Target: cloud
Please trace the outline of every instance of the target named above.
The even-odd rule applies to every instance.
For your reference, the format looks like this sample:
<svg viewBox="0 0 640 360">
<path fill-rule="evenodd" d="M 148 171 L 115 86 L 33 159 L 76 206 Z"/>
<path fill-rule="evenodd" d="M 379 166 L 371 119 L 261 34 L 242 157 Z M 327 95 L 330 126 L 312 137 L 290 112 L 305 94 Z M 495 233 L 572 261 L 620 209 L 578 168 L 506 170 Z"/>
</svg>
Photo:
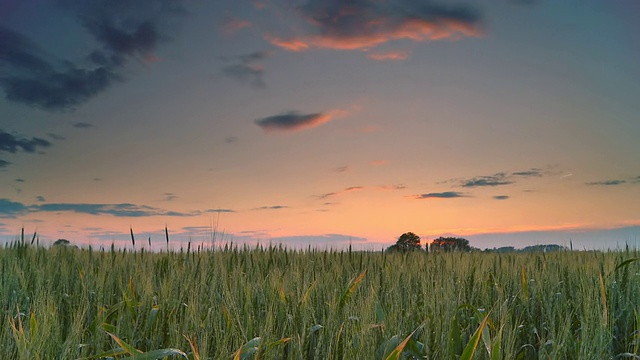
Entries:
<svg viewBox="0 0 640 360">
<path fill-rule="evenodd" d="M 506 200 L 510 198 L 510 196 L 502 195 L 496 195 L 498 196 L 493 196 L 493 199 L 498 200 Z"/>
<path fill-rule="evenodd" d="M 54 203 L 50 204 L 35 205 L 28 208 L 33 212 L 71 212 L 94 215 L 110 215 L 118 217 L 137 217 L 160 216 L 195 216 L 202 213 L 198 211 L 185 213 L 181 212 L 169 211 L 145 205 L 137 205 L 128 203 L 114 204 L 100 204 L 78 203 Z"/>
<path fill-rule="evenodd" d="M 627 184 L 640 184 L 640 176 L 636 176 L 638 177 L 631 177 L 624 179 L 614 179 L 599 181 L 589 182 L 585 183 L 586 185 L 593 186 L 615 186 Z"/>
<path fill-rule="evenodd" d="M 509 179 L 506 173 L 495 173 L 497 174 L 486 176 L 480 176 L 468 179 L 461 180 L 461 187 L 482 187 L 491 186 L 489 187 L 504 185 L 512 184 L 514 182 Z"/>
<path fill-rule="evenodd" d="M 342 173 L 347 171 L 351 168 L 350 167 L 345 165 L 346 166 L 340 166 L 333 169 L 331 170 L 334 172 L 338 173 Z"/>
<path fill-rule="evenodd" d="M 250 21 L 230 16 L 226 16 L 223 20 L 222 27 L 222 31 L 227 34 L 231 34 L 237 32 L 241 30 L 249 27 L 252 25 Z"/>
<path fill-rule="evenodd" d="M 28 207 L 23 204 L 18 202 L 14 202 L 8 199 L 0 199 L 0 218 L 13 218 L 18 215 L 24 214 L 28 211 Z"/>
<path fill-rule="evenodd" d="M 16 135 L 0 130 L 0 153 L 9 153 L 13 154 L 19 152 L 34 153 L 40 148 L 50 147 L 51 143 L 44 139 L 34 137 L 30 139 L 20 137 Z M 0 168 L 7 167 L 12 163 L 3 159 L 0 159 Z"/>
<path fill-rule="evenodd" d="M 230 144 L 237 142 L 239 140 L 238 137 L 234 136 L 229 136 L 224 139 L 225 143 Z"/>
<path fill-rule="evenodd" d="M 602 181 L 590 182 L 586 183 L 586 185 L 593 186 L 615 186 L 625 184 L 628 182 L 625 180 L 620 179 L 616 179 L 614 180 L 606 180 Z"/>
<path fill-rule="evenodd" d="M 172 201 L 178 198 L 177 197 L 174 193 L 167 192 L 169 193 L 163 193 L 164 199 L 162 200 L 167 201 Z"/>
<path fill-rule="evenodd" d="M 276 210 L 285 209 L 289 208 L 289 206 L 279 205 L 275 205 L 273 206 L 264 206 L 253 209 L 254 210 Z"/>
<path fill-rule="evenodd" d="M 319 126 L 332 120 L 334 116 L 331 112 L 303 114 L 298 112 L 292 111 L 281 114 L 258 119 L 254 120 L 256 124 L 266 131 L 296 131 L 308 128 L 311 128 Z"/>
<path fill-rule="evenodd" d="M 448 199 L 453 198 L 468 197 L 468 196 L 460 192 L 448 191 L 446 192 L 429 193 L 417 195 L 414 196 L 415 199 Z"/>
<path fill-rule="evenodd" d="M 0 26 L 0 67 L 4 69 L 0 79 L 0 87 L 8 100 L 47 110 L 61 110 L 71 108 L 89 100 L 123 78 L 123 70 L 128 61 L 133 59 L 145 61 L 153 61 L 153 51 L 161 40 L 167 37 L 164 32 L 170 19 L 185 13 L 180 1 L 163 0 L 153 1 L 105 0 L 90 1 L 74 0 L 60 0 L 56 3 L 74 19 L 96 42 L 96 46 L 86 49 L 84 58 L 80 60 L 58 59 L 49 54 L 26 36 L 9 28 Z"/>
<path fill-rule="evenodd" d="M 23 215 L 28 213 L 49 212 L 72 212 L 81 214 L 98 215 L 110 215 L 118 217 L 138 217 L 161 216 L 170 216 L 181 217 L 196 216 L 212 212 L 233 212 L 233 210 L 223 209 L 213 209 L 202 211 L 179 212 L 167 210 L 145 205 L 140 205 L 128 203 L 110 204 L 78 203 L 52 203 L 32 205 L 27 205 L 7 199 L 0 199 L 0 218 L 13 218 L 18 215 Z M 44 202 L 44 197 L 38 195 L 37 202 Z"/>
<path fill-rule="evenodd" d="M 36 199 L 39 202 L 46 202 L 46 200 L 44 196 L 37 196 Z"/>
<path fill-rule="evenodd" d="M 49 141 L 39 138 L 34 137 L 30 139 L 22 138 L 12 134 L 0 130 L 0 152 L 16 153 L 21 150 L 22 152 L 32 153 L 36 152 L 38 148 L 48 147 L 52 145 Z"/>
<path fill-rule="evenodd" d="M 531 168 L 531 169 L 524 171 L 514 172 L 510 174 L 514 176 L 529 177 L 542 177 L 543 173 L 542 169 L 536 168 Z"/>
<path fill-rule="evenodd" d="M 202 212 L 206 213 L 233 213 L 236 211 L 229 209 L 209 209 Z"/>
<path fill-rule="evenodd" d="M 239 81 L 242 83 L 246 83 L 258 88 L 264 88 L 265 84 L 263 78 L 265 70 L 261 65 L 255 64 L 269 57 L 271 53 L 265 52 L 254 52 L 247 54 L 238 56 L 231 59 L 224 58 L 222 59 L 235 62 L 222 68 L 223 74 L 229 77 Z"/>
<path fill-rule="evenodd" d="M 272 44 L 290 51 L 300 51 L 313 47 L 347 50 L 366 50 L 391 41 L 404 39 L 419 42 L 446 39 L 456 39 L 466 36 L 481 36 L 480 15 L 476 9 L 465 5 L 442 5 L 429 1 L 414 1 L 392 0 L 387 1 L 367 0 L 310 0 L 298 9 L 299 13 L 310 25 L 309 34 L 295 34 L 289 38 L 273 37 L 267 38 Z"/>
<path fill-rule="evenodd" d="M 380 61 L 390 61 L 388 60 L 397 61 L 402 61 L 408 59 L 409 55 L 409 54 L 405 52 L 395 51 L 397 52 L 376 53 L 372 53 L 367 55 L 367 57 L 373 60 Z"/>
<path fill-rule="evenodd" d="M 80 129 L 85 129 L 94 127 L 94 125 L 90 123 L 82 122 L 77 122 L 71 125 L 74 127 Z"/>
<path fill-rule="evenodd" d="M 346 193 L 365 189 L 365 187 L 363 186 L 351 186 L 353 187 L 348 187 L 340 191 L 326 193 L 318 196 L 319 199 L 327 199 L 327 198 L 339 195 Z M 327 205 L 329 204 L 324 204 Z"/>
<path fill-rule="evenodd" d="M 24 183 L 25 181 L 25 180 L 21 178 L 17 178 L 14 180 L 15 182 Z"/>
</svg>

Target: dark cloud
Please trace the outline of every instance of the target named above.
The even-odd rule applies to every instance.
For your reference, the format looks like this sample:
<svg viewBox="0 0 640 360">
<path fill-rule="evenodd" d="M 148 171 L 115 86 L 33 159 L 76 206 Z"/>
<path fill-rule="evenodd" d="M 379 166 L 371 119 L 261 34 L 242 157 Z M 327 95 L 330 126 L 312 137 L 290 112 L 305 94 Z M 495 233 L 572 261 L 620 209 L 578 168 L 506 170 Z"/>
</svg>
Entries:
<svg viewBox="0 0 640 360">
<path fill-rule="evenodd" d="M 112 215 L 118 217 L 136 217 L 159 216 L 192 216 L 199 215 L 201 212 L 191 212 L 185 213 L 181 212 L 169 211 L 145 205 L 137 205 L 128 203 L 116 204 L 97 204 L 75 203 L 54 203 L 39 205 L 29 207 L 30 211 L 37 212 L 71 212 L 94 215 Z"/>
<path fill-rule="evenodd" d="M 455 39 L 464 36 L 477 36 L 481 35 L 480 24 L 481 16 L 475 8 L 465 5 L 438 4 L 432 1 L 415 1 L 393 0 L 386 1 L 370 0 L 309 0 L 299 8 L 299 12 L 312 27 L 309 34 L 297 34 L 288 38 L 269 38 L 273 44 L 292 51 L 304 50 L 313 46 L 319 47 L 348 50 L 366 50 L 393 40 L 406 39 L 414 41 L 430 41 L 442 39 Z"/>
<path fill-rule="evenodd" d="M 470 188 L 471 187 L 482 187 L 491 186 L 489 187 L 504 185 L 508 185 L 514 183 L 509 178 L 506 173 L 495 173 L 497 174 L 486 176 L 480 176 L 468 179 L 461 180 L 461 186 Z"/>
<path fill-rule="evenodd" d="M 82 122 L 77 122 L 72 125 L 73 127 L 81 129 L 85 129 L 94 127 L 94 125 L 90 123 Z"/>
<path fill-rule="evenodd" d="M 174 193 L 167 192 L 169 193 L 163 193 L 164 199 L 162 200 L 167 201 L 172 201 L 178 198 L 177 197 Z"/>
<path fill-rule="evenodd" d="M 46 202 L 46 200 L 44 196 L 37 196 L 36 199 L 39 202 Z"/>
<path fill-rule="evenodd" d="M 282 131 L 294 131 L 318 126 L 331 120 L 333 115 L 326 113 L 320 113 L 302 114 L 294 111 L 272 116 L 271 116 L 255 120 L 255 123 L 262 128 L 267 131 L 281 130 Z"/>
<path fill-rule="evenodd" d="M 256 208 L 253 210 L 273 210 L 286 209 L 290 207 L 281 205 L 276 205 L 274 206 L 265 206 Z"/>
<path fill-rule="evenodd" d="M 531 168 L 530 170 L 515 172 L 514 172 L 510 174 L 514 176 L 529 177 L 542 177 L 543 175 L 542 169 L 536 168 Z"/>
<path fill-rule="evenodd" d="M 628 180 L 622 179 L 615 179 L 611 180 L 607 180 L 601 181 L 589 182 L 585 183 L 586 185 L 593 186 L 614 186 L 626 184 L 628 183 Z"/>
<path fill-rule="evenodd" d="M 30 139 L 21 137 L 4 131 L 0 129 L 0 153 L 9 153 L 13 154 L 19 152 L 33 153 L 39 150 L 39 148 L 51 147 L 51 143 L 44 139 L 34 137 Z M 0 158 L 0 169 L 8 166 L 12 163 Z M 17 182 L 25 182 L 23 181 L 19 181 L 16 179 Z"/>
<path fill-rule="evenodd" d="M 241 82 L 260 88 L 264 88 L 265 84 L 263 78 L 265 70 L 261 65 L 256 63 L 267 58 L 270 54 L 267 52 L 254 52 L 247 54 L 238 56 L 230 59 L 233 63 L 222 68 L 222 72 L 227 76 L 235 79 Z"/>
<path fill-rule="evenodd" d="M 630 177 L 626 178 L 614 179 L 599 181 L 589 182 L 585 183 L 586 185 L 593 186 L 615 186 L 629 184 L 640 184 L 640 176 L 635 176 L 637 177 Z"/>
<path fill-rule="evenodd" d="M 229 209 L 209 209 L 202 212 L 205 213 L 232 213 L 236 211 Z"/>
<path fill-rule="evenodd" d="M 324 199 L 346 193 L 365 189 L 365 187 L 363 186 L 351 186 L 353 187 L 348 187 L 340 191 L 326 193 L 318 196 L 319 199 Z M 325 203 L 326 206 L 330 203 Z"/>
<path fill-rule="evenodd" d="M 3 70 L 0 80 L 0 86 L 8 100 L 47 110 L 58 110 L 67 109 L 83 103 L 100 93 L 116 82 L 123 79 L 123 69 L 129 60 L 134 59 L 145 61 L 153 61 L 153 51 L 164 36 L 164 32 L 170 19 L 185 12 L 180 1 L 167 0 L 145 1 L 110 0 L 84 1 L 78 0 L 59 0 L 57 2 L 63 10 L 71 14 L 78 22 L 97 42 L 97 47 L 88 49 L 84 60 L 78 61 L 60 60 L 48 54 L 24 35 L 5 27 L 0 27 L 0 66 Z"/>
<path fill-rule="evenodd" d="M 457 198 L 464 197 L 468 197 L 468 196 L 460 192 L 448 191 L 447 192 L 429 193 L 414 196 L 415 199 L 434 199 L 432 198 L 441 199 Z"/>
<path fill-rule="evenodd" d="M 22 138 L 18 136 L 0 130 L 0 152 L 16 153 L 20 151 L 31 153 L 37 152 L 38 148 L 42 148 L 51 146 L 51 143 L 49 141 L 39 138 L 34 137 L 30 139 Z"/>
<path fill-rule="evenodd" d="M 13 218 L 18 215 L 24 214 L 28 211 L 28 207 L 23 204 L 18 202 L 14 202 L 7 199 L 0 199 L 0 218 Z"/>
<path fill-rule="evenodd" d="M 25 181 L 25 180 L 21 178 L 17 178 L 16 177 L 15 182 L 24 183 Z"/>
<path fill-rule="evenodd" d="M 238 137 L 234 136 L 229 136 L 224 139 L 225 143 L 230 144 L 234 143 L 238 141 Z"/>
<path fill-rule="evenodd" d="M 51 139 L 61 141 L 61 140 L 65 140 L 67 139 L 63 136 L 53 133 L 48 133 L 47 136 L 49 136 Z"/>
<path fill-rule="evenodd" d="M 502 195 L 496 195 L 498 196 L 493 196 L 493 199 L 498 200 L 506 200 L 510 198 L 510 196 Z"/>
</svg>

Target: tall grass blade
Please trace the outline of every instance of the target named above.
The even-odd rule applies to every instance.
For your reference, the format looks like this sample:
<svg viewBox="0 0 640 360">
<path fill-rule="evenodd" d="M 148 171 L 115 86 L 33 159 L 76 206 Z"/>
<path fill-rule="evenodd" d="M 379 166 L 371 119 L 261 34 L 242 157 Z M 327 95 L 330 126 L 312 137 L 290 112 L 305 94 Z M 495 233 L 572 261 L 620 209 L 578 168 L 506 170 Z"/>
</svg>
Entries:
<svg viewBox="0 0 640 360">
<path fill-rule="evenodd" d="M 132 355 L 142 354 L 142 351 L 139 350 L 125 342 L 114 334 L 109 332 L 106 333 L 123 349 L 129 354 Z"/>
<path fill-rule="evenodd" d="M 634 262 L 639 261 L 640 261 L 640 258 L 632 258 L 624 261 L 615 267 L 614 272 L 620 269 L 620 268 L 625 267 Z"/>
<path fill-rule="evenodd" d="M 130 227 L 130 231 L 131 239 L 133 247 L 135 247 L 135 239 L 134 234 L 132 228 L 133 227 Z"/>
<path fill-rule="evenodd" d="M 254 354 L 258 352 L 261 342 L 261 337 L 255 337 L 240 347 L 236 352 L 234 356 L 234 360 L 245 360 L 250 358 Z"/>
<path fill-rule="evenodd" d="M 340 300 L 339 304 L 339 308 L 342 309 L 351 298 L 356 289 L 360 283 L 364 278 L 368 270 L 364 270 L 359 276 L 350 282 L 350 285 L 343 294 Z"/>
<path fill-rule="evenodd" d="M 599 272 L 599 280 L 601 293 L 602 309 L 603 307 L 602 317 L 602 321 L 605 326 L 608 324 L 608 313 L 607 304 L 606 291 L 604 282 L 603 277 L 601 272 Z"/>
<path fill-rule="evenodd" d="M 523 294 L 525 302 L 528 302 L 529 298 L 529 293 L 527 277 L 526 272 L 524 265 L 522 266 L 521 275 L 521 281 L 523 290 Z"/>
<path fill-rule="evenodd" d="M 414 335 L 420 328 L 415 329 L 410 335 L 405 338 L 404 341 L 399 344 L 385 359 L 386 360 L 400 360 L 401 358 L 402 353 L 407 345 Z"/>
<path fill-rule="evenodd" d="M 178 349 L 171 348 L 162 349 L 155 350 L 121 359 L 124 360 L 151 360 L 164 359 L 170 356 L 180 356 L 186 359 L 190 359 L 189 358 L 186 353 Z"/>
<path fill-rule="evenodd" d="M 478 328 L 469 341 L 462 354 L 459 360 L 471 360 L 473 357 L 478 344 L 482 335 L 484 329 L 488 321 L 490 313 L 488 313 L 483 320 Z"/>
</svg>

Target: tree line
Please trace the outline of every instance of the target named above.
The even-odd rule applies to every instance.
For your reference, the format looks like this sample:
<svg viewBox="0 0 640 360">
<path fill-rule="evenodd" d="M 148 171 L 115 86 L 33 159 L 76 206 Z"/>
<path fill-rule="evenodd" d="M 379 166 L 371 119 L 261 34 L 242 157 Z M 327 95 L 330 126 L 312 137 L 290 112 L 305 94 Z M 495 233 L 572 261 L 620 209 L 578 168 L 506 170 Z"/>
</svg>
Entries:
<svg viewBox="0 0 640 360">
<path fill-rule="evenodd" d="M 554 244 L 528 246 L 522 249 L 517 249 L 511 246 L 481 250 L 470 245 L 469 240 L 459 237 L 440 237 L 425 245 L 423 250 L 421 245 L 421 241 L 420 237 L 412 232 L 408 232 L 401 235 L 393 245 L 389 246 L 386 250 L 388 252 L 427 251 L 425 252 L 466 252 L 477 251 L 503 253 L 508 252 L 549 252 L 553 251 L 566 250 L 564 247 Z"/>
</svg>

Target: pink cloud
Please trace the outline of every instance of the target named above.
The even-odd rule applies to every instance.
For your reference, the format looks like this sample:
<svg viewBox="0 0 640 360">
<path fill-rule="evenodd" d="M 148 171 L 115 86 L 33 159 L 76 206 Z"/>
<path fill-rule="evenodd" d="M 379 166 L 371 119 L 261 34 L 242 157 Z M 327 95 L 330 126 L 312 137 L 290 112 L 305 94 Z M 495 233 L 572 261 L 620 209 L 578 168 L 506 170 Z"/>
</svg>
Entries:
<svg viewBox="0 0 640 360">
<path fill-rule="evenodd" d="M 409 56 L 409 54 L 405 52 L 397 51 L 396 52 L 376 53 L 374 53 L 367 55 L 368 58 L 379 61 L 397 60 L 398 61 L 406 60 Z"/>
</svg>

